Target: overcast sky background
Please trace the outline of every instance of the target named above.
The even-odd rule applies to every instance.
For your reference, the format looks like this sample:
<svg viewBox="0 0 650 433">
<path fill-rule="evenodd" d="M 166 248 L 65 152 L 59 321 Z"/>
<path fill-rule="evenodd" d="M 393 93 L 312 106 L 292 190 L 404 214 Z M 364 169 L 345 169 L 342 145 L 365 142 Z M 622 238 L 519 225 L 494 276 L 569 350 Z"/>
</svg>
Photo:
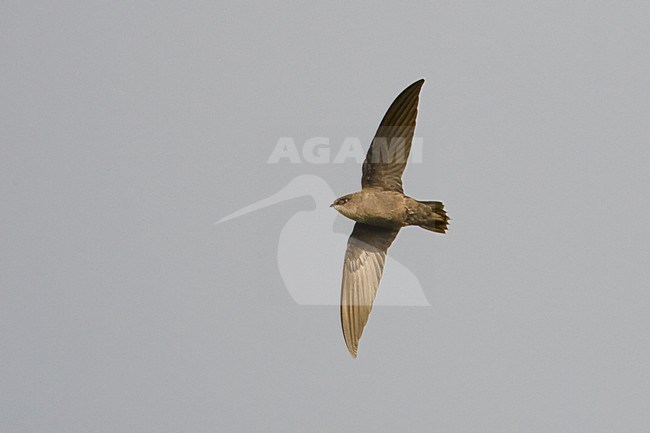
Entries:
<svg viewBox="0 0 650 433">
<path fill-rule="evenodd" d="M 0 188 L 2 196 L 0 255 L 0 432 L 462 432 L 647 432 L 650 427 L 650 64 L 650 3 L 630 1 L 434 1 L 403 4 L 363 2 L 299 3 L 4 1 L 0 6 Z M 330 137 L 333 155 L 345 136 L 358 136 L 366 147 L 388 105 L 404 87 L 424 77 L 417 131 L 424 143 L 422 163 L 408 166 L 404 178 L 405 192 L 419 199 L 443 200 L 453 220 L 446 237 L 415 229 L 403 230 L 389 252 L 417 276 L 431 307 L 376 307 L 361 342 L 359 359 L 352 361 L 342 340 L 337 306 L 298 306 L 286 289 L 277 264 L 279 234 L 292 215 L 315 208 L 308 195 L 215 226 L 213 221 L 281 190 L 299 174 L 321 176 L 338 197 L 359 188 L 359 164 L 266 164 L 279 137 L 294 137 L 298 146 L 312 136 Z M 341 262 L 351 222 L 338 217 L 335 224 Z M 314 278 L 330 278 L 337 293 L 341 274 L 321 276 L 314 260 Z"/>
</svg>

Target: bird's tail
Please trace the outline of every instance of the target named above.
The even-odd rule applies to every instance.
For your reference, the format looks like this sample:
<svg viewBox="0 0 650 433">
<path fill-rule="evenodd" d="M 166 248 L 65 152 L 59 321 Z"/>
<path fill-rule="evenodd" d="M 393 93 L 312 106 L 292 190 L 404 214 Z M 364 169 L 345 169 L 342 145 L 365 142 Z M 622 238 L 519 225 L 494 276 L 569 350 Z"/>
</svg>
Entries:
<svg viewBox="0 0 650 433">
<path fill-rule="evenodd" d="M 450 219 L 447 215 L 442 202 L 436 201 L 420 201 L 420 203 L 430 208 L 431 212 L 425 222 L 419 224 L 419 226 L 427 230 L 444 234 L 448 227 L 448 222 Z"/>
</svg>

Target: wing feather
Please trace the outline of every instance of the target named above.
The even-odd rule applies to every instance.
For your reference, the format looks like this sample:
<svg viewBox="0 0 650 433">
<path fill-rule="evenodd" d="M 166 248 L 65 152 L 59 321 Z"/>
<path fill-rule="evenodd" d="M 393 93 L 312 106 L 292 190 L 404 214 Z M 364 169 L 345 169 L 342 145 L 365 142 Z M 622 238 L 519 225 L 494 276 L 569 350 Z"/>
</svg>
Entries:
<svg viewBox="0 0 650 433">
<path fill-rule="evenodd" d="M 387 249 L 391 245 L 399 230 L 376 227 L 360 223 L 356 223 L 348 242 L 345 256 L 342 281 L 341 300 L 341 320 L 344 337 L 347 347 L 353 357 L 357 357 L 358 344 L 370 314 L 383 271 Z"/>
<path fill-rule="evenodd" d="M 363 165 L 362 174 L 362 188 L 377 188 L 385 190 L 403 192 L 402 181 L 402 175 L 406 165 L 410 151 L 416 123 L 417 111 L 420 90 L 424 82 L 422 79 L 410 85 L 395 99 L 384 116 L 372 142 Z"/>
</svg>

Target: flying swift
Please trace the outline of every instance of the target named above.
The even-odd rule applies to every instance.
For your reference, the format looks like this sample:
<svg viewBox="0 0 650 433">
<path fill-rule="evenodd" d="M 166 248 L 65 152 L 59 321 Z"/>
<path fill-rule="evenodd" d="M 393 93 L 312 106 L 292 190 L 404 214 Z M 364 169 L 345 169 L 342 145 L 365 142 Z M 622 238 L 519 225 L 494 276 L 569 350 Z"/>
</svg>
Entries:
<svg viewBox="0 0 650 433">
<path fill-rule="evenodd" d="M 373 139 L 362 167 L 361 190 L 338 198 L 330 205 L 338 212 L 356 222 L 348 241 L 343 268 L 340 311 L 343 334 L 349 353 L 356 358 L 359 342 L 373 305 L 383 272 L 387 250 L 393 242 L 401 228 L 407 226 L 418 226 L 430 231 L 443 234 L 447 231 L 449 218 L 441 201 L 419 201 L 405 195 L 402 186 L 402 177 L 410 151 L 415 128 L 420 90 L 425 80 L 421 79 L 407 87 L 393 102 L 384 116 Z"/>
</svg>

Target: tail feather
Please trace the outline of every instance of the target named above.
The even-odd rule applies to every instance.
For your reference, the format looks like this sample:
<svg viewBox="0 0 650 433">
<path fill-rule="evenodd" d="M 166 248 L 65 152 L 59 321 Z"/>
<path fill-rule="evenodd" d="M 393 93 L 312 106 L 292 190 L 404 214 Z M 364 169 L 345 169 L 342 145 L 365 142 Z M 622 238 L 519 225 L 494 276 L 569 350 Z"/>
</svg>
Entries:
<svg viewBox="0 0 650 433">
<path fill-rule="evenodd" d="M 432 212 L 424 223 L 419 224 L 419 226 L 427 230 L 439 233 L 444 234 L 448 228 L 448 223 L 450 219 L 445 211 L 443 203 L 438 201 L 420 201 L 420 203 L 429 207 Z"/>
</svg>

